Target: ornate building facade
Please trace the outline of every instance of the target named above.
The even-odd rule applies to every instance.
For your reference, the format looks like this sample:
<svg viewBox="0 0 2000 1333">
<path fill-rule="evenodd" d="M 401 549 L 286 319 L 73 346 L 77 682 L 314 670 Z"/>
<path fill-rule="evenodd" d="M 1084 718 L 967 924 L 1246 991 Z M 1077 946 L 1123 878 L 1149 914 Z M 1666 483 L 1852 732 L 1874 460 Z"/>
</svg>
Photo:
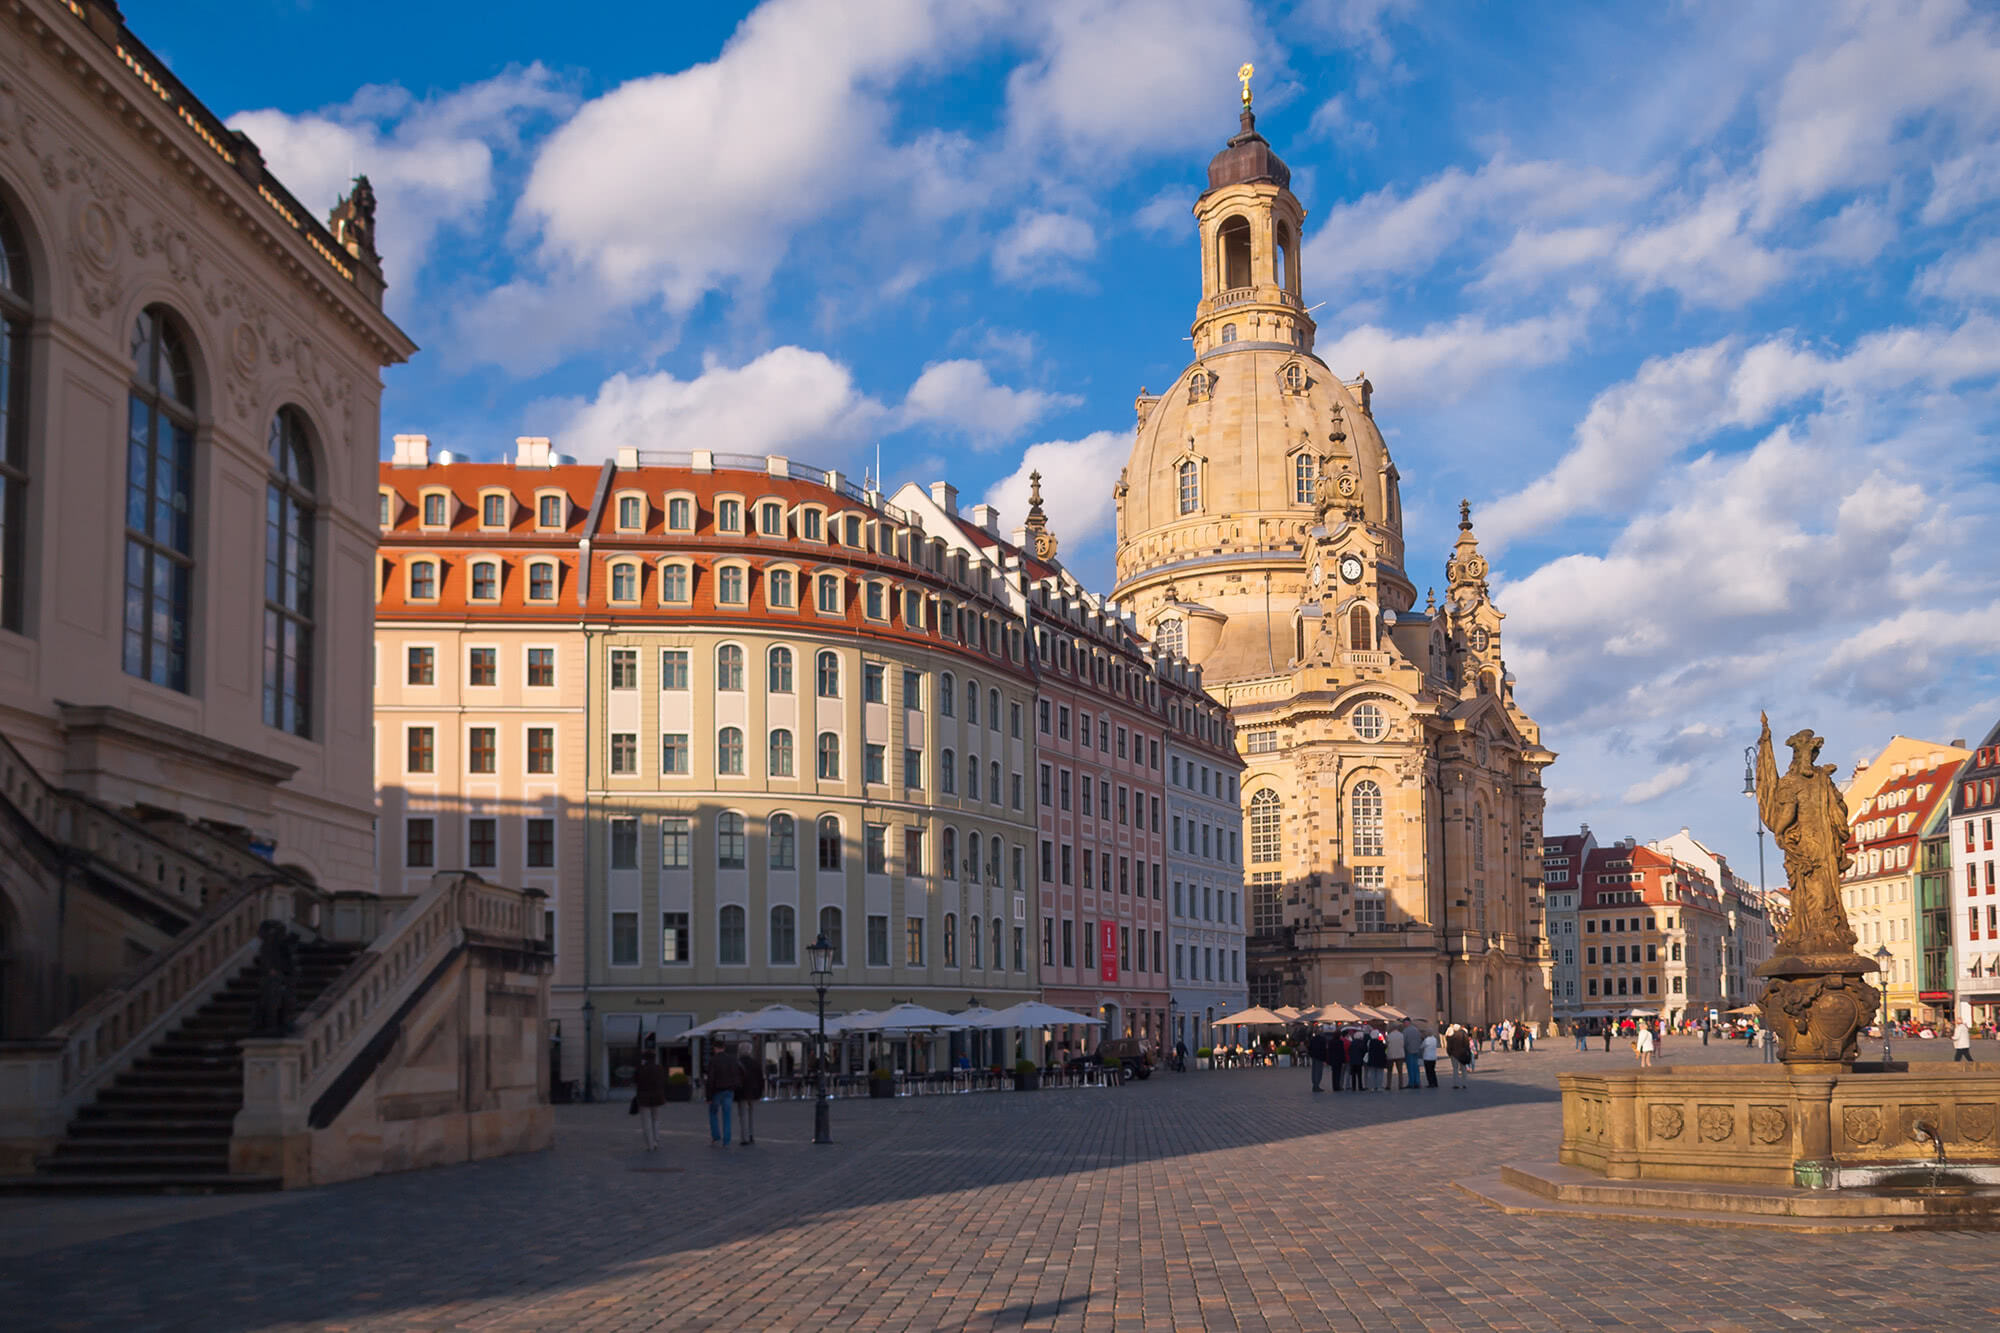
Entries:
<svg viewBox="0 0 2000 1333">
<path fill-rule="evenodd" d="M 1289 170 L 1255 128 L 1246 90 L 1241 130 L 1209 164 L 1207 188 L 1195 204 L 1202 292 L 1190 331 L 1194 358 L 1164 393 L 1139 393 L 1133 453 L 1117 484 L 1116 599 L 1158 643 L 1200 665 L 1207 691 L 1230 710 L 1242 755 L 1251 1002 L 1385 1001 L 1418 1015 L 1470 1021 L 1550 1016 L 1541 914 L 1542 770 L 1555 758 L 1515 698 L 1503 655 L 1502 615 L 1492 599 L 1468 508 L 1462 506 L 1459 538 L 1444 567 L 1445 598 L 1424 597 L 1406 562 L 1398 472 L 1375 423 L 1367 377 L 1344 380 L 1319 359 L 1299 269 L 1303 207 L 1289 189 Z"/>
</svg>

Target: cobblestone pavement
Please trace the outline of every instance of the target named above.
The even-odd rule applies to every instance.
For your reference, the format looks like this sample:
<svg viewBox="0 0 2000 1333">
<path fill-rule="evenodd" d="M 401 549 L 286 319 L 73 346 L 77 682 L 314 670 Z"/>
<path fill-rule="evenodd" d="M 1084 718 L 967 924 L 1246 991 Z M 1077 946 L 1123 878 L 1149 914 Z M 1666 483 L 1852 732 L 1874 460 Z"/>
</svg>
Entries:
<svg viewBox="0 0 2000 1333">
<path fill-rule="evenodd" d="M 1503 1216 L 1466 1200 L 1450 1183 L 1509 1160 L 1551 1159 L 1560 1125 L 1554 1073 L 1565 1068 L 1628 1068 L 1630 1056 L 1544 1043 L 1539 1053 L 1484 1058 L 1472 1089 L 1313 1096 L 1304 1069 L 1197 1072 L 1117 1089 L 840 1102 L 833 1107 L 834 1147 L 812 1147 L 808 1103 L 761 1106 L 756 1147 L 711 1149 L 701 1106 L 669 1106 L 665 1148 L 647 1155 L 621 1104 L 560 1108 L 558 1148 L 546 1154 L 376 1179 L 218 1208 L 216 1201 L 0 1201 L 0 1322 L 17 1329 L 735 1329 L 1672 1329 L 1676 1330 L 2000 1328 L 1995 1236 L 1951 1233 L 1810 1237 Z M 1675 1040 L 1661 1063 L 1748 1059 L 1743 1051 Z M 1940 1043 L 1909 1043 L 1917 1059 L 1950 1054 Z"/>
</svg>

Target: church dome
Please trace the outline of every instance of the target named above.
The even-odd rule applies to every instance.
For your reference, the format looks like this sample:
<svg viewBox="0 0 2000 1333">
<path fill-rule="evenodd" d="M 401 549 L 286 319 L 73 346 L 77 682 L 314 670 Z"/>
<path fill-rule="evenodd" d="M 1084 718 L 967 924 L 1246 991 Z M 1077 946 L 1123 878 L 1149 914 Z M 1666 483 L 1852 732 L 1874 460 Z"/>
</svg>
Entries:
<svg viewBox="0 0 2000 1333">
<path fill-rule="evenodd" d="M 1289 188 L 1290 171 L 1265 138 L 1256 132 L 1254 114 L 1246 106 L 1241 115 L 1241 132 L 1230 140 L 1211 160 L 1208 167 L 1208 190 L 1214 190 L 1237 184 L 1268 183 L 1282 189 Z"/>
</svg>

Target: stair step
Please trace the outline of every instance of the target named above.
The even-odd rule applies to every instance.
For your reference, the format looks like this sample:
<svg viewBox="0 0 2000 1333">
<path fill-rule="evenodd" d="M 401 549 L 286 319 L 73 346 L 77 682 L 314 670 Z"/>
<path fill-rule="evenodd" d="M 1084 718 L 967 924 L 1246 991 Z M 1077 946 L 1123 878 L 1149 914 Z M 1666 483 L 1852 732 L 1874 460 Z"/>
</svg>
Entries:
<svg viewBox="0 0 2000 1333">
<path fill-rule="evenodd" d="M 162 1086 L 240 1086 L 241 1070 L 233 1068 L 219 1068 L 200 1065 L 177 1065 L 161 1069 L 133 1069 L 120 1074 L 115 1082 L 115 1086 L 134 1090 Z"/>
<path fill-rule="evenodd" d="M 0 1194 L 204 1194 L 234 1192 L 274 1191 L 283 1187 L 280 1177 L 261 1175 L 233 1175 L 226 1172 L 163 1173 L 134 1170 L 0 1178 Z"/>
<path fill-rule="evenodd" d="M 234 1113 L 209 1118 L 130 1115 L 81 1118 L 70 1126 L 67 1142 L 95 1141 L 104 1138 L 194 1138 L 220 1136 L 226 1139 L 232 1132 Z"/>
<path fill-rule="evenodd" d="M 228 1151 L 227 1136 L 220 1138 L 157 1137 L 112 1139 L 65 1140 L 58 1144 L 48 1162 L 73 1162 L 81 1158 L 122 1160 L 138 1158 L 165 1163 L 180 1163 L 220 1159 L 226 1162 Z"/>
</svg>

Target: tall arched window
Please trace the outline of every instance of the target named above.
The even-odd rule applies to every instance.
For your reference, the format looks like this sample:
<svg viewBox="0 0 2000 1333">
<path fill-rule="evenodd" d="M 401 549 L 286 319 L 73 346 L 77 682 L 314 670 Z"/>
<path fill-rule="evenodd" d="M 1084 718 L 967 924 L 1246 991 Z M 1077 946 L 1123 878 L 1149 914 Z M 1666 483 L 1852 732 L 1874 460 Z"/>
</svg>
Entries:
<svg viewBox="0 0 2000 1333">
<path fill-rule="evenodd" d="M 1164 653 L 1181 656 L 1185 656 L 1186 652 L 1185 622 L 1178 618 L 1163 620 L 1156 626 L 1155 635 L 1156 646 Z"/>
<path fill-rule="evenodd" d="M 1349 614 L 1350 645 L 1353 651 L 1365 652 L 1374 651 L 1373 618 L 1368 606 L 1355 606 Z"/>
<path fill-rule="evenodd" d="M 744 743 L 742 730 L 734 726 L 725 726 L 719 730 L 717 745 L 717 773 L 723 775 L 741 776 L 744 771 Z"/>
<path fill-rule="evenodd" d="M 967 834 L 967 854 L 964 868 L 967 880 L 970 884 L 980 884 L 982 836 L 975 830 Z"/>
<path fill-rule="evenodd" d="M 747 962 L 746 913 L 742 905 L 724 905 L 718 913 L 718 963 L 725 965 L 741 965 Z"/>
<path fill-rule="evenodd" d="M 828 780 L 837 780 L 840 776 L 840 751 L 838 734 L 831 732 L 824 732 L 819 735 L 817 753 L 817 771 L 819 779 Z"/>
<path fill-rule="evenodd" d="M 738 692 L 744 690 L 743 675 L 744 660 L 742 648 L 736 645 L 722 645 L 717 651 L 716 689 L 720 691 Z"/>
<path fill-rule="evenodd" d="M 789 648 L 780 646 L 770 649 L 768 660 L 768 692 L 775 694 L 793 694 L 793 655 Z"/>
<path fill-rule="evenodd" d="M 196 409 L 192 362 L 175 317 L 163 306 L 148 306 L 136 319 L 129 340 L 133 371 L 128 417 L 123 664 L 125 672 L 182 692 L 188 690 L 188 635 L 194 568 L 192 553 L 193 434 Z"/>
<path fill-rule="evenodd" d="M 1198 463 L 1192 459 L 1185 459 L 1177 465 L 1177 492 L 1179 513 L 1187 514 L 1196 512 L 1200 506 L 1200 485 Z"/>
<path fill-rule="evenodd" d="M 718 847 L 717 860 L 718 868 L 740 870 L 746 868 L 746 845 L 745 822 L 743 815 L 735 812 L 723 812 L 718 819 Z"/>
<path fill-rule="evenodd" d="M 1486 861 L 1486 832 L 1483 805 L 1475 804 L 1472 821 L 1473 863 L 1475 869 L 1484 869 Z"/>
<path fill-rule="evenodd" d="M 840 908 L 832 906 L 822 908 L 819 914 L 819 932 L 833 948 L 832 960 L 835 965 L 844 965 L 844 954 L 842 936 L 842 914 Z"/>
<path fill-rule="evenodd" d="M 1281 822 L 1281 803 L 1277 792 L 1267 789 L 1257 793 L 1252 797 L 1249 808 L 1249 859 L 1253 862 L 1278 861 L 1281 854 L 1280 828 Z"/>
<path fill-rule="evenodd" d="M 1291 230 L 1287 222 L 1279 220 L 1274 229 L 1273 282 L 1296 294 L 1298 288 L 1294 262 L 1294 249 Z"/>
<path fill-rule="evenodd" d="M 977 679 L 969 679 L 966 684 L 966 706 L 965 719 L 970 726 L 976 726 L 979 721 L 980 688 Z"/>
<path fill-rule="evenodd" d="M 26 522 L 25 496 L 28 483 L 28 345 L 32 314 L 30 273 L 24 239 L 5 202 L 0 200 L 0 629 L 19 631 L 25 626 Z"/>
<path fill-rule="evenodd" d="M 264 723 L 301 736 L 310 736 L 314 567 L 314 477 L 305 422 L 298 410 L 287 405 L 273 417 L 269 434 L 270 474 L 267 487 L 264 652 Z"/>
<path fill-rule="evenodd" d="M 991 947 L 990 956 L 990 966 L 997 970 L 1005 967 L 1003 944 L 1003 921 L 997 913 L 989 922 Z"/>
<path fill-rule="evenodd" d="M 816 825 L 818 867 L 823 870 L 837 870 L 841 868 L 842 854 L 842 840 L 840 823 L 837 817 L 829 815 L 820 818 Z"/>
<path fill-rule="evenodd" d="M 1384 855 L 1383 815 L 1384 811 L 1381 789 L 1375 782 L 1364 780 L 1353 787 L 1350 797 L 1350 822 L 1352 829 L 1353 857 L 1375 857 Z"/>
<path fill-rule="evenodd" d="M 768 749 L 768 775 L 774 777 L 793 777 L 795 769 L 794 742 L 792 731 L 785 728 L 777 728 L 770 731 Z"/>
<path fill-rule="evenodd" d="M 770 909 L 769 946 L 769 958 L 772 965 L 783 966 L 796 965 L 796 912 L 791 906 L 781 905 Z"/>
<path fill-rule="evenodd" d="M 1294 473 L 1295 504 L 1308 505 L 1313 504 L 1317 475 L 1318 458 L 1309 450 L 1304 450 L 1295 456 Z"/>
<path fill-rule="evenodd" d="M 986 721 L 989 730 L 998 731 L 1000 727 L 1001 700 L 997 689 L 989 688 L 987 692 L 987 712 Z"/>
<path fill-rule="evenodd" d="M 1221 288 L 1225 290 L 1250 286 L 1252 281 L 1251 268 L 1251 230 L 1249 220 L 1240 216 L 1233 216 L 1223 223 L 1217 233 L 1217 248 L 1218 274 Z"/>
<path fill-rule="evenodd" d="M 956 707 L 955 678 L 951 672 L 941 673 L 938 695 L 941 714 L 947 717 L 955 716 Z"/>
<path fill-rule="evenodd" d="M 771 816 L 767 823 L 767 856 L 769 868 L 776 870 L 793 870 L 796 864 L 795 835 L 795 820 L 790 814 L 779 813 Z"/>
<path fill-rule="evenodd" d="M 968 935 L 968 957 L 969 965 L 974 968 L 982 968 L 982 918 L 974 914 L 969 920 Z"/>
<path fill-rule="evenodd" d="M 821 651 L 816 658 L 816 691 L 818 696 L 824 698 L 838 698 L 840 693 L 840 676 L 839 659 L 833 651 Z"/>
</svg>

